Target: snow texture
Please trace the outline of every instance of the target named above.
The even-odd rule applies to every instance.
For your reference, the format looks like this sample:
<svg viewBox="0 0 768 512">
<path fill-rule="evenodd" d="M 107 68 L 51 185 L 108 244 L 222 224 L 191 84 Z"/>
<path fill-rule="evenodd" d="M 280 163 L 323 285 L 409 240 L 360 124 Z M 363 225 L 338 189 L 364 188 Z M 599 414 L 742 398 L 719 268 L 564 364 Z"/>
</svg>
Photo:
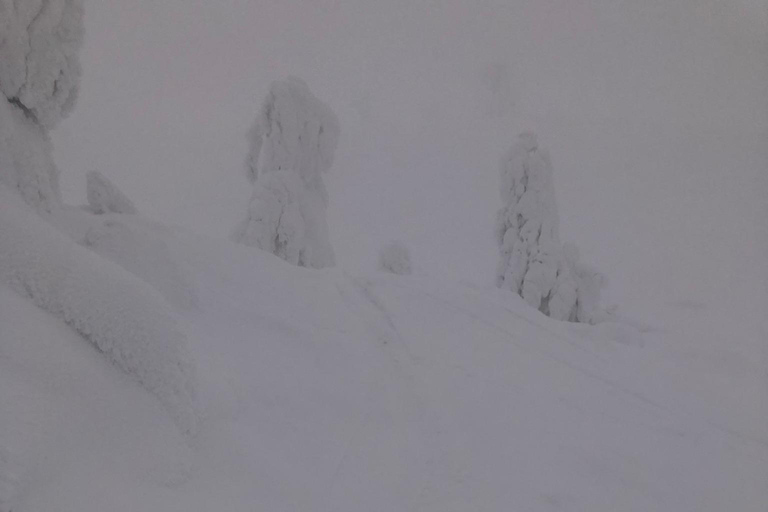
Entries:
<svg viewBox="0 0 768 512">
<path fill-rule="evenodd" d="M 608 322 L 595 326 L 550 321 L 508 291 L 425 276 L 359 275 L 338 271 L 316 272 L 290 266 L 262 251 L 175 231 L 165 241 L 200 286 L 200 308 L 178 313 L 199 370 L 198 399 L 205 423 L 186 453 L 159 404 L 121 373 L 112 370 L 67 326 L 0 284 L 0 447 L 7 449 L 2 473 L 13 512 L 72 512 L 148 510 L 220 511 L 262 510 L 364 511 L 507 511 L 511 505 L 526 511 L 765 511 L 768 449 L 759 397 L 765 383 L 763 366 L 721 343 L 734 328 L 711 313 L 667 311 L 672 322 L 642 333 L 628 324 Z M 126 308 L 123 317 L 142 318 L 136 308 Z"/>
<path fill-rule="evenodd" d="M 0 100 L 0 184 L 17 191 L 27 203 L 41 213 L 50 213 L 56 210 L 61 203 L 59 187 L 58 172 L 52 158 L 52 146 L 46 130 L 24 115 L 22 111 L 5 101 Z"/>
<path fill-rule="evenodd" d="M 379 257 L 379 269 L 397 275 L 410 275 L 412 271 L 410 257 L 410 253 L 406 245 L 399 241 L 392 241 L 380 248 Z"/>
<path fill-rule="evenodd" d="M 82 0 L 0 0 L 0 89 L 5 97 L 47 129 L 51 128 L 71 111 L 76 101 L 81 71 L 78 56 L 83 37 L 83 9 Z"/>
<path fill-rule="evenodd" d="M 19 191 L 26 202 L 42 213 L 52 213 L 61 202 L 57 171 L 51 156 L 52 150 L 47 131 L 69 113 L 75 105 L 81 72 L 78 57 L 83 35 L 82 0 L 0 0 L 0 183 Z"/>
<path fill-rule="evenodd" d="M 326 216 L 328 197 L 321 175 L 330 169 L 339 135 L 338 121 L 334 113 L 312 94 L 301 79 L 290 77 L 286 80 L 273 82 L 257 119 L 249 132 L 250 151 L 246 161 L 247 177 L 255 185 L 247 217 L 235 230 L 234 239 L 238 242 L 268 251 L 296 265 L 317 268 L 335 265 L 334 253 L 330 244 Z"/>
<path fill-rule="evenodd" d="M 96 214 L 112 213 L 125 214 L 137 214 L 136 209 L 132 202 L 108 179 L 104 175 L 97 171 L 91 171 L 86 174 L 87 197 L 88 205 L 91 211 Z"/>
<path fill-rule="evenodd" d="M 82 244 L 98 254 L 116 263 L 157 289 L 169 303 L 181 308 L 192 308 L 196 303 L 196 295 L 193 287 L 184 270 L 173 256 L 166 242 L 167 233 L 155 226 L 145 226 L 131 218 L 123 218 L 113 215 L 96 223 L 88 229 L 82 240 Z"/>
<path fill-rule="evenodd" d="M 576 316 L 577 321 L 587 323 L 594 324 L 611 319 L 613 313 L 601 306 L 601 292 L 608 285 L 606 276 L 590 266 L 581 262 L 578 247 L 571 243 L 565 243 L 564 248 L 565 259 L 571 275 L 576 282 L 577 293 Z"/>
<path fill-rule="evenodd" d="M 120 267 L 79 246 L 42 219 L 5 188 L 0 186 L 0 280 L 31 299 L 41 308 L 59 317 L 102 351 L 118 366 L 135 377 L 165 405 L 183 431 L 191 432 L 195 425 L 195 406 L 194 364 L 186 345 L 186 338 L 161 296 L 152 288 Z"/>
<path fill-rule="evenodd" d="M 571 249 L 569 258 L 559 238 L 559 222 L 552 178 L 552 168 L 548 152 L 539 147 L 536 134 L 524 132 L 502 159 L 500 167 L 501 181 L 501 196 L 505 206 L 498 212 L 496 232 L 501 257 L 497 270 L 497 286 L 516 292 L 530 305 L 546 315 L 558 320 L 590 322 L 595 316 L 602 279 L 597 273 L 579 265 L 577 252 Z"/>
</svg>

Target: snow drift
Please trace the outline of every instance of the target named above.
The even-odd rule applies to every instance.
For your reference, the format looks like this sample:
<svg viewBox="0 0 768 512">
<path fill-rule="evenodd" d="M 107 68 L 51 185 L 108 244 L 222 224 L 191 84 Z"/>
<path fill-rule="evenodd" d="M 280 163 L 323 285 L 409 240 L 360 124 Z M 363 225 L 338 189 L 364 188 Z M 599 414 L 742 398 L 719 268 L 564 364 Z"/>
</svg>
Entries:
<svg viewBox="0 0 768 512">
<path fill-rule="evenodd" d="M 101 350 L 117 365 L 134 376 L 164 404 L 184 431 L 191 432 L 195 425 L 195 368 L 186 344 L 186 339 L 162 297 L 147 284 L 116 265 L 79 246 L 39 217 L 4 187 L 0 187 L 0 280 L 34 301 L 38 306 L 59 317 Z"/>
<path fill-rule="evenodd" d="M 119 215 L 112 215 L 89 228 L 80 243 L 98 254 L 116 263 L 158 290 L 169 303 L 182 308 L 192 308 L 196 303 L 196 293 L 184 269 L 173 256 L 166 242 L 168 234 L 153 226 L 142 225 L 137 219 L 127 219 Z"/>
</svg>

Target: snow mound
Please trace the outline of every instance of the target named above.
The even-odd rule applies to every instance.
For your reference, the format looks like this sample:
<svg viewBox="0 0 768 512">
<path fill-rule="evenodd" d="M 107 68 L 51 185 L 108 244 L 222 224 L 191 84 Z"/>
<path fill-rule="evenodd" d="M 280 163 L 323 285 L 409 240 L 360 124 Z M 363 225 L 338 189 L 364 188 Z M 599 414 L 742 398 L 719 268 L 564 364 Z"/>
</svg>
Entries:
<svg viewBox="0 0 768 512">
<path fill-rule="evenodd" d="M 379 253 L 379 269 L 397 275 L 408 275 L 412 273 L 410 257 L 410 253 L 407 247 L 401 241 L 392 241 L 382 247 Z"/>
<path fill-rule="evenodd" d="M 22 204 L 12 193 L 0 187 L 0 280 L 33 300 L 38 306 L 59 317 L 96 346 L 121 368 L 134 376 L 164 404 L 184 431 L 191 432 L 195 424 L 195 372 L 192 358 L 187 349 L 185 337 L 161 296 L 148 285 L 118 266 L 77 245 Z"/>
<path fill-rule="evenodd" d="M 119 478 L 140 494 L 147 486 L 161 489 L 181 482 L 190 475 L 191 450 L 189 438 L 182 433 L 158 400 L 135 381 L 133 377 L 119 370 L 60 319 L 46 312 L 5 285 L 0 284 L 0 436 L 0 512 L 44 511 L 81 512 L 96 510 L 120 510 L 113 507 L 98 507 L 89 489 L 105 487 L 110 478 Z M 76 475 L 79 482 L 62 493 L 61 480 Z M 66 502 L 72 494 L 83 497 L 88 504 L 72 506 Z M 58 495 L 52 503 L 37 502 L 48 493 Z"/>
<path fill-rule="evenodd" d="M 108 179 L 101 173 L 97 171 L 89 171 L 86 176 L 87 186 L 87 198 L 89 209 L 95 214 L 113 213 L 124 214 L 137 214 L 136 209 L 132 202 Z"/>
<path fill-rule="evenodd" d="M 193 308 L 196 303 L 196 294 L 184 270 L 173 256 L 162 234 L 120 218 L 108 218 L 98 225 L 89 229 L 82 240 L 82 244 L 98 254 L 116 263 L 154 287 L 171 303 L 182 308 Z"/>
</svg>

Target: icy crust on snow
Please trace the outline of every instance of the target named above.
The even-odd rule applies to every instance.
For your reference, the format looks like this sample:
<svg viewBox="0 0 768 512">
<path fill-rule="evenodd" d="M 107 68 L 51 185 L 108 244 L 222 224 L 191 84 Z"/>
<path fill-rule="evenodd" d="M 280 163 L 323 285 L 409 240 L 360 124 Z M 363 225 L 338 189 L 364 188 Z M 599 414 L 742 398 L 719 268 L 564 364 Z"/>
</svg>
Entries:
<svg viewBox="0 0 768 512">
<path fill-rule="evenodd" d="M 32 299 L 38 306 L 59 317 L 102 351 L 117 365 L 134 376 L 165 405 L 183 431 L 192 432 L 195 425 L 195 373 L 193 360 L 188 350 L 185 337 L 162 297 L 148 285 L 118 266 L 77 245 L 26 207 L 10 192 L 0 186 L 0 280 Z"/>
<path fill-rule="evenodd" d="M 60 197 L 58 171 L 52 159 L 52 145 L 45 129 L 26 117 L 23 112 L 6 101 L 0 100 L 0 184 L 17 191 L 27 203 L 43 214 L 53 212 L 60 204 Z M 4 62 L 0 59 L 0 65 Z"/>
<path fill-rule="evenodd" d="M 331 109 L 314 96 L 302 79 L 290 77 L 286 80 L 273 82 L 257 119 L 248 134 L 250 149 L 246 162 L 247 177 L 255 185 L 247 217 L 236 229 L 233 235 L 235 241 L 271 252 L 296 265 L 317 268 L 334 266 L 335 258 L 329 239 L 326 213 L 328 198 L 322 175 L 330 169 L 339 135 L 338 121 Z"/>
<path fill-rule="evenodd" d="M 50 129 L 72 110 L 77 98 L 81 69 L 78 56 L 83 37 L 83 0 L 0 0 L 0 89 L 5 98 L 17 105 L 46 129 Z"/>
<path fill-rule="evenodd" d="M 136 214 L 137 210 L 129 198 L 122 193 L 112 182 L 101 173 L 97 171 L 89 171 L 86 176 L 87 198 L 88 206 L 92 213 L 97 214 L 113 213 L 126 214 Z"/>
<path fill-rule="evenodd" d="M 539 146 L 536 134 L 524 133 L 502 159 L 500 167 L 501 183 L 501 196 L 505 206 L 498 212 L 496 234 L 500 252 L 500 259 L 497 271 L 497 286 L 518 293 L 528 304 L 554 319 L 583 322 L 594 322 L 602 279 L 598 273 L 579 264 L 576 249 L 565 251 L 559 237 L 559 222 L 552 179 L 552 167 L 548 152 Z"/>
</svg>

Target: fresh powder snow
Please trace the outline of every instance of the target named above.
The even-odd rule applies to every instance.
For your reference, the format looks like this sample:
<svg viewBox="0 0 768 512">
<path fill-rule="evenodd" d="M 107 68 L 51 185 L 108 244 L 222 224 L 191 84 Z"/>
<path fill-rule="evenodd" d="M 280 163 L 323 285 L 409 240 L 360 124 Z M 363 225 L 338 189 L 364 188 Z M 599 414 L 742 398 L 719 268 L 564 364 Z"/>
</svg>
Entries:
<svg viewBox="0 0 768 512">
<path fill-rule="evenodd" d="M 738 0 L 726 9 L 714 0 L 647 3 L 446 2 L 216 2 L 99 0 L 84 19 L 81 0 L 0 0 L 0 512 L 244 511 L 585 511 L 764 512 L 768 501 L 767 296 L 766 116 L 765 9 L 755 0 Z M 535 127 L 552 150 L 558 174 L 535 134 L 519 136 L 501 160 L 501 209 L 493 238 L 499 179 L 492 162 L 525 126 Z M 83 21 L 89 22 L 84 57 L 86 104 L 59 127 L 78 99 Z M 241 135 L 253 119 L 255 91 L 268 91 L 245 145 Z M 618 289 L 619 308 L 603 306 L 602 293 Z M 298 77 L 269 82 L 297 71 L 306 76 L 321 102 Z M 238 170 L 247 149 L 247 186 Z M 233 240 L 221 234 L 241 218 Z M 76 186 L 77 200 L 59 191 Z"/>
</svg>

